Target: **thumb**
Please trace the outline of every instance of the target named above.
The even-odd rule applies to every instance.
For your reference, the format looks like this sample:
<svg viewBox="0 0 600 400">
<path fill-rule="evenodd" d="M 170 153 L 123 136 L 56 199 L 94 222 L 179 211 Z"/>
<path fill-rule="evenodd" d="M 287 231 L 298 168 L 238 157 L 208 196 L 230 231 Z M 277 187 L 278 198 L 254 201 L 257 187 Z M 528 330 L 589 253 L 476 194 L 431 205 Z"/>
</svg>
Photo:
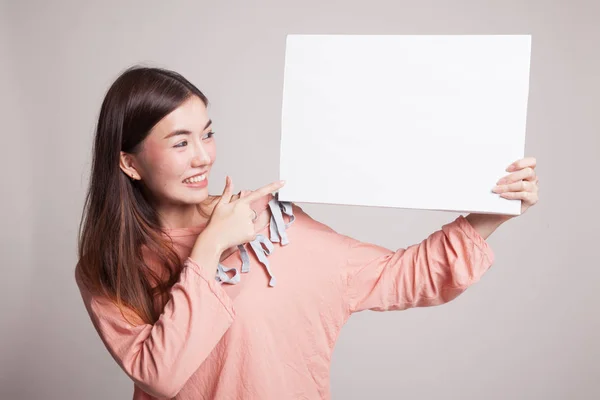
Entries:
<svg viewBox="0 0 600 400">
<path fill-rule="evenodd" d="M 230 177 L 228 175 L 226 178 L 226 182 L 225 186 L 220 202 L 226 204 L 231 202 L 231 198 L 233 193 L 233 184 Z"/>
</svg>

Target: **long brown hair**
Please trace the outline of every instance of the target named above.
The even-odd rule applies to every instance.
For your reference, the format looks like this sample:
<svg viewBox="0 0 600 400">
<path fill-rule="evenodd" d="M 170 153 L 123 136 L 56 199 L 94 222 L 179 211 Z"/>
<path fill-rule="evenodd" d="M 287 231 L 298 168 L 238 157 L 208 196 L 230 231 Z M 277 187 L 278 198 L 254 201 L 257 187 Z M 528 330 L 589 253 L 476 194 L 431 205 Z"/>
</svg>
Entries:
<svg viewBox="0 0 600 400">
<path fill-rule="evenodd" d="M 178 73 L 164 69 L 135 66 L 122 73 L 110 87 L 103 101 L 95 133 L 91 176 L 79 229 L 77 276 L 90 291 L 111 298 L 122 311 L 132 311 L 145 323 L 154 323 L 160 314 L 155 307 L 156 298 L 166 301 L 169 289 L 178 280 L 182 268 L 180 259 L 169 240 L 162 233 L 157 214 L 140 181 L 131 181 L 120 168 L 120 151 L 135 154 L 139 152 L 143 141 L 158 122 L 192 96 L 197 96 L 208 106 L 208 100 L 202 92 Z M 162 270 L 154 271 L 146 265 L 143 253 L 147 250 L 158 260 Z"/>
</svg>

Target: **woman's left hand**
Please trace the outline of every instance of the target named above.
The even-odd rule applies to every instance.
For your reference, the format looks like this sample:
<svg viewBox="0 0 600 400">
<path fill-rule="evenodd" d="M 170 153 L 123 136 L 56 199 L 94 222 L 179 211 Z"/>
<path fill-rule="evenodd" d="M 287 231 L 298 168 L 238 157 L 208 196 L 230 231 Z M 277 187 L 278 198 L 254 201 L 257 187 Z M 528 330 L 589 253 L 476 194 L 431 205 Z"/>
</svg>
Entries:
<svg viewBox="0 0 600 400">
<path fill-rule="evenodd" d="M 511 173 L 500 179 L 496 184 L 492 191 L 507 199 L 517 199 L 522 201 L 521 214 L 538 202 L 539 198 L 538 194 L 539 186 L 539 180 L 536 174 L 536 159 L 532 157 L 527 157 L 514 162 L 508 166 L 506 171 Z"/>
</svg>

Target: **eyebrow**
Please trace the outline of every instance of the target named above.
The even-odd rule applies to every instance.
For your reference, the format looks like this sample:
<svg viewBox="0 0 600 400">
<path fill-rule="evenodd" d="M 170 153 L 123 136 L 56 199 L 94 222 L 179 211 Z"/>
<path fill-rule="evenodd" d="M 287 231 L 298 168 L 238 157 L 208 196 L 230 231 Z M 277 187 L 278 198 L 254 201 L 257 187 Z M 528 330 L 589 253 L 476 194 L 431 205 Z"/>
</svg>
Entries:
<svg viewBox="0 0 600 400">
<path fill-rule="evenodd" d="M 181 130 L 176 130 L 170 133 L 163 138 L 166 139 L 170 138 L 174 136 L 181 135 L 190 135 L 191 133 L 191 131 L 183 129 Z M 207 129 L 212 123 L 212 121 L 210 118 L 209 120 L 205 126 L 202 130 L 203 131 Z"/>
</svg>

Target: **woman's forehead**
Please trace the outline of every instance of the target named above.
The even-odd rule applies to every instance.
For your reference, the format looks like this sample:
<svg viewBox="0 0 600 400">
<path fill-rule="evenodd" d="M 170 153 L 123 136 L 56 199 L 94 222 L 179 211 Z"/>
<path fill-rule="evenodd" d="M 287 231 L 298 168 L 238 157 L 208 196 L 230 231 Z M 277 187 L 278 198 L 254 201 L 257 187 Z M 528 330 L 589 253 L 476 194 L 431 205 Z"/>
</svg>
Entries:
<svg viewBox="0 0 600 400">
<path fill-rule="evenodd" d="M 174 131 L 179 131 L 202 132 L 210 121 L 207 109 L 203 101 L 196 96 L 191 97 L 157 123 L 152 130 L 151 134 L 158 136 L 161 140 Z"/>
</svg>

